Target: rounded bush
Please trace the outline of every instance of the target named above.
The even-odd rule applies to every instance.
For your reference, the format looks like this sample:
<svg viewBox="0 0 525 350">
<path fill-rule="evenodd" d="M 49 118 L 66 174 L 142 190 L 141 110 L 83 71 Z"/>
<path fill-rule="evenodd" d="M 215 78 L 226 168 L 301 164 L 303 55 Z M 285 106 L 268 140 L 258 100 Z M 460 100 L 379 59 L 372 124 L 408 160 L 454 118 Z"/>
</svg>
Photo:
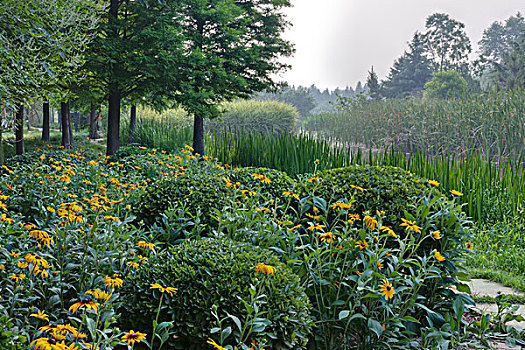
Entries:
<svg viewBox="0 0 525 350">
<path fill-rule="evenodd" d="M 311 326 L 308 299 L 300 286 L 300 280 L 271 252 L 245 244 L 225 239 L 207 239 L 198 241 L 188 240 L 161 253 L 150 260 L 130 277 L 121 291 L 123 298 L 123 314 L 121 321 L 125 327 L 150 331 L 157 311 L 160 296 L 150 288 L 150 284 L 157 283 L 178 288 L 177 293 L 172 297 L 165 297 L 158 322 L 173 321 L 177 339 L 170 339 L 169 349 L 208 349 L 206 339 L 213 336 L 210 329 L 217 327 L 216 320 L 212 313 L 212 308 L 216 305 L 219 318 L 223 319 L 229 314 L 237 317 L 243 325 L 247 320 L 253 319 L 253 314 L 249 315 L 244 301 L 250 306 L 254 307 L 253 294 L 264 295 L 258 304 L 261 313 L 258 317 L 266 319 L 268 325 L 257 333 L 253 332 L 248 338 L 266 342 L 266 349 L 304 349 Z M 227 340 L 227 344 L 235 344 L 234 338 L 239 329 L 230 317 L 222 321 L 222 328 L 232 327 L 232 334 Z M 275 274 L 266 274 L 256 271 L 256 266 L 261 262 L 276 267 Z M 220 335 L 215 334 L 216 341 Z"/>
<path fill-rule="evenodd" d="M 159 223 L 162 214 L 165 210 L 169 210 L 177 206 L 183 207 L 190 216 L 196 217 L 198 213 L 201 213 L 200 219 L 201 223 L 214 227 L 218 224 L 213 217 L 213 208 L 221 210 L 230 196 L 230 190 L 226 187 L 225 183 L 222 179 L 222 175 L 211 171 L 207 171 L 204 167 L 201 172 L 188 172 L 175 177 L 169 177 L 163 178 L 148 185 L 140 196 L 136 205 L 136 215 L 138 223 L 142 220 L 147 225 L 151 225 L 156 222 Z"/>
<path fill-rule="evenodd" d="M 275 133 L 290 132 L 294 130 L 296 123 L 299 118 L 299 114 L 295 107 L 284 102 L 272 101 L 240 100 L 223 104 L 224 112 L 219 120 L 211 120 L 207 121 L 207 128 L 211 130 L 219 128 L 243 129 L 247 131 L 255 131 L 265 133 Z"/>
<path fill-rule="evenodd" d="M 354 209 L 356 213 L 362 214 L 368 210 L 372 216 L 378 211 L 385 211 L 385 225 L 396 225 L 400 217 L 404 217 L 404 211 L 412 212 L 412 207 L 418 198 L 428 195 L 430 189 L 426 181 L 405 170 L 389 166 L 381 166 L 356 165 L 348 167 L 328 170 L 318 174 L 318 181 L 308 182 L 302 186 L 303 196 L 309 194 L 315 188 L 315 195 L 323 198 L 332 203 L 345 198 L 349 200 L 353 197 L 356 201 Z"/>
</svg>

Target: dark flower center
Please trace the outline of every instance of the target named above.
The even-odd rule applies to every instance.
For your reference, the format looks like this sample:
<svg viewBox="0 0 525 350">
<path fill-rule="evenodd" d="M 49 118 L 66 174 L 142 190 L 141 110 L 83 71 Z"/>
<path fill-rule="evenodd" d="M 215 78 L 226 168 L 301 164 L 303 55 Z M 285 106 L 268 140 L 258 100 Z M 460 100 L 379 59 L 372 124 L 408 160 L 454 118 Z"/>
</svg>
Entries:
<svg viewBox="0 0 525 350">
<path fill-rule="evenodd" d="M 389 291 L 391 290 L 391 287 L 390 286 L 386 286 L 386 290 Z"/>
<path fill-rule="evenodd" d="M 138 335 L 135 333 L 131 333 L 129 337 L 133 339 L 138 338 Z"/>
<path fill-rule="evenodd" d="M 48 338 L 48 343 L 52 345 L 56 345 L 56 340 L 52 338 L 50 338 L 49 340 Z"/>
<path fill-rule="evenodd" d="M 114 279 L 118 278 L 115 276 L 110 277 L 113 279 Z"/>
<path fill-rule="evenodd" d="M 169 288 L 165 285 L 162 286 L 164 290 L 165 289 Z"/>
</svg>

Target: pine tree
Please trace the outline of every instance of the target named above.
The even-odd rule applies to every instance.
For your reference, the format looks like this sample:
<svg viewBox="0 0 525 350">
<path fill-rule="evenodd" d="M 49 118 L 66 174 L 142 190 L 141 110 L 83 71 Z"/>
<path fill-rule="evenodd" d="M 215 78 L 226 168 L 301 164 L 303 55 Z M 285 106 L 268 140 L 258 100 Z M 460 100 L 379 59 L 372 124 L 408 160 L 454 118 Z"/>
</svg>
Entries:
<svg viewBox="0 0 525 350">
<path fill-rule="evenodd" d="M 366 84 L 369 90 L 369 95 L 372 99 L 377 100 L 381 99 L 381 87 L 379 83 L 377 75 L 374 71 L 373 65 L 371 69 L 368 73 Z"/>
</svg>

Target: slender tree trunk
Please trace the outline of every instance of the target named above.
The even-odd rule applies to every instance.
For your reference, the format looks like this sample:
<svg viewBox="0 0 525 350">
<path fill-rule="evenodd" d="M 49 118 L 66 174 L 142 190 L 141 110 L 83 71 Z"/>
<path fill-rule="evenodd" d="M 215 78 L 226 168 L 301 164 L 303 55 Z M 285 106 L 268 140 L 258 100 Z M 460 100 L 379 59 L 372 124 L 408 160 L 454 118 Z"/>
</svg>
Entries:
<svg viewBox="0 0 525 350">
<path fill-rule="evenodd" d="M 117 83 L 111 83 L 109 93 L 108 114 L 107 149 L 107 156 L 112 155 L 116 153 L 119 148 L 119 140 L 120 118 L 120 108 L 121 94 L 117 87 Z"/>
<path fill-rule="evenodd" d="M 30 131 L 31 131 L 32 114 L 33 113 L 30 113 L 33 111 L 28 108 L 26 108 L 25 111 L 25 113 L 27 117 L 27 130 Z"/>
<path fill-rule="evenodd" d="M 47 142 L 51 141 L 50 140 L 50 109 L 49 102 L 48 100 L 44 100 L 43 105 L 43 114 L 42 135 L 42 141 Z"/>
<path fill-rule="evenodd" d="M 133 135 L 136 129 L 136 105 L 132 105 L 131 107 L 130 114 L 130 122 L 129 133 L 128 144 L 132 144 L 133 142 Z"/>
<path fill-rule="evenodd" d="M 193 144 L 194 154 L 198 154 L 202 156 L 204 155 L 204 125 L 203 118 L 196 115 L 195 113 L 194 120 L 194 125 Z"/>
<path fill-rule="evenodd" d="M 16 111 L 15 122 L 15 145 L 16 155 L 22 155 L 24 152 L 24 140 L 23 136 L 24 129 L 23 131 L 24 113 L 24 108 L 23 106 L 19 106 L 17 113 Z"/>
<path fill-rule="evenodd" d="M 0 115 L 0 165 L 4 165 L 5 161 L 4 149 L 3 144 L 3 121 L 5 120 L 6 116 L 6 111 L 5 107 L 2 107 L 2 111 Z"/>
<path fill-rule="evenodd" d="M 99 137 L 98 134 L 98 122 L 97 107 L 92 101 L 91 104 L 89 120 L 89 138 L 92 139 L 96 139 Z"/>
<path fill-rule="evenodd" d="M 71 116 L 69 106 L 69 102 L 61 102 L 61 114 L 62 136 L 62 140 L 61 145 L 66 149 L 71 149 L 73 145 L 72 139 L 71 124 Z"/>
</svg>

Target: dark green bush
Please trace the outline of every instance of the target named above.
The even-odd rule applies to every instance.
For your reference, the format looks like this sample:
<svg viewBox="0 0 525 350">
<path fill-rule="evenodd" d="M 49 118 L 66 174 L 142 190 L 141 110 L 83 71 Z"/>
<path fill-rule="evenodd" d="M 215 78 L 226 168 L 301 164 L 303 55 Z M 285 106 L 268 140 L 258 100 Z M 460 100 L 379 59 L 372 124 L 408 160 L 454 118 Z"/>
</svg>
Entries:
<svg viewBox="0 0 525 350">
<path fill-rule="evenodd" d="M 190 216 L 197 217 L 198 213 L 201 213 L 200 218 L 201 223 L 213 227 L 217 226 L 217 222 L 213 217 L 214 213 L 213 208 L 221 210 L 229 198 L 231 192 L 226 186 L 221 174 L 208 167 L 203 167 L 201 172 L 188 172 L 176 177 L 169 177 L 163 178 L 148 185 L 139 197 L 135 212 L 138 223 L 142 220 L 148 226 L 154 223 L 159 223 L 162 213 L 166 210 L 170 210 L 177 206 L 185 208 Z"/>
<path fill-rule="evenodd" d="M 404 216 L 404 210 L 413 213 L 411 206 L 415 204 L 418 198 L 429 194 L 429 186 L 426 181 L 405 170 L 399 168 L 386 166 L 363 166 L 355 165 L 350 167 L 327 170 L 318 174 L 318 181 L 306 182 L 303 186 L 301 195 L 305 196 L 315 189 L 315 195 L 323 198 L 332 203 L 344 198 L 350 200 L 353 196 L 356 200 L 354 212 L 362 214 L 368 210 L 372 216 L 378 211 L 385 211 L 385 217 L 384 224 L 393 226 L 399 223 L 399 218 Z M 352 186 L 362 187 L 363 191 L 353 188 Z"/>
<path fill-rule="evenodd" d="M 169 321 L 173 320 L 177 337 L 168 344 L 169 349 L 207 349 L 206 339 L 211 336 L 210 330 L 217 326 L 211 312 L 213 305 L 217 306 L 220 319 L 226 317 L 228 313 L 238 317 L 242 324 L 251 318 L 243 301 L 252 306 L 251 292 L 258 290 L 258 295 L 266 295 L 258 305 L 262 314 L 258 316 L 272 322 L 264 330 L 251 334 L 250 339 L 266 342 L 266 349 L 304 349 L 311 326 L 308 299 L 300 286 L 299 279 L 271 252 L 245 244 L 225 239 L 207 239 L 198 241 L 187 241 L 164 252 L 153 258 L 130 277 L 121 291 L 123 298 L 123 326 L 134 329 L 151 330 L 159 302 L 159 296 L 150 289 L 150 283 L 158 283 L 178 288 L 178 292 L 172 297 L 164 298 L 164 307 L 160 313 L 159 322 Z M 277 268 L 273 276 L 255 272 L 256 265 L 262 262 Z M 227 339 L 227 344 L 235 344 L 237 326 L 230 318 L 222 323 L 222 328 L 232 327 L 232 335 Z"/>
</svg>

